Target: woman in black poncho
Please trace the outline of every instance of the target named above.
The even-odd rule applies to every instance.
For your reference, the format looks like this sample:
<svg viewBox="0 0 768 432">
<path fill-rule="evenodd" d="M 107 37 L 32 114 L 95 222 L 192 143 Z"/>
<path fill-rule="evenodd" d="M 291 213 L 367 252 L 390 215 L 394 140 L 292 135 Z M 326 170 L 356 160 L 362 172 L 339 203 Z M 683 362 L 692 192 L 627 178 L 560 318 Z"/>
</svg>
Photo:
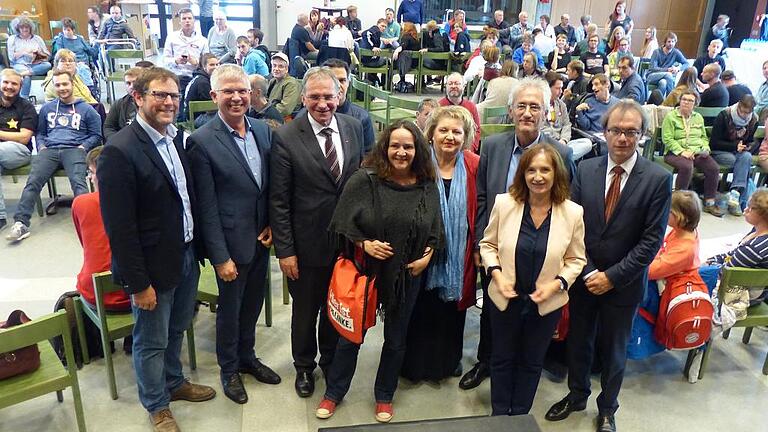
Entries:
<svg viewBox="0 0 768 432">
<path fill-rule="evenodd" d="M 384 342 L 374 390 L 376 402 L 376 421 L 387 422 L 393 417 L 392 403 L 405 350 L 408 325 L 421 283 L 421 273 L 428 265 L 434 250 L 443 246 L 443 230 L 439 198 L 429 147 L 421 133 L 411 121 L 397 121 L 385 130 L 363 165 L 348 181 L 338 203 L 329 227 L 331 233 L 364 249 L 368 265 L 375 269 L 377 294 L 380 308 L 384 313 Z M 349 389 L 354 373 L 360 346 L 341 337 L 327 375 L 327 391 L 315 413 L 318 418 L 330 417 Z M 374 193 L 378 194 L 381 211 L 378 215 L 374 209 Z"/>
</svg>

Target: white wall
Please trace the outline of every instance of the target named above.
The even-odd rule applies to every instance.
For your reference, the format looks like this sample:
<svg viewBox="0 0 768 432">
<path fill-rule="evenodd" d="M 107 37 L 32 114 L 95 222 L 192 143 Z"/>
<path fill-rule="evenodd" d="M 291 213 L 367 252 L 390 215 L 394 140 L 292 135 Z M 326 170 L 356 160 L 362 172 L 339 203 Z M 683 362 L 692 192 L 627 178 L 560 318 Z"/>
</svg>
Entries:
<svg viewBox="0 0 768 432">
<path fill-rule="evenodd" d="M 323 6 L 322 0 L 268 0 L 261 3 L 261 27 L 265 34 L 265 38 L 270 49 L 276 49 L 277 45 L 282 45 L 289 36 L 292 29 L 296 22 L 297 15 L 302 12 L 309 13 L 313 6 Z M 395 0 L 374 1 L 370 0 L 340 0 L 331 2 L 331 7 L 346 9 L 348 5 L 356 5 L 358 9 L 358 17 L 361 21 L 364 30 L 375 24 L 376 20 L 384 17 L 386 8 L 391 7 L 396 10 L 399 3 Z"/>
</svg>

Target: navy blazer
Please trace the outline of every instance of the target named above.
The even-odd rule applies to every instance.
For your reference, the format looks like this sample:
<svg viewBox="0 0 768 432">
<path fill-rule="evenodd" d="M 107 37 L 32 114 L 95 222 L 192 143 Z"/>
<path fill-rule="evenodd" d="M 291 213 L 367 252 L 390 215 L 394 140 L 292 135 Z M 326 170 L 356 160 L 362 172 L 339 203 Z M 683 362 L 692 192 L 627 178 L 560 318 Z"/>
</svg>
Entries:
<svg viewBox="0 0 768 432">
<path fill-rule="evenodd" d="M 165 290 L 177 286 L 181 279 L 185 245 L 183 229 L 183 204 L 175 183 L 156 146 L 138 122 L 134 121 L 110 137 L 98 161 L 100 203 L 102 216 L 112 253 L 112 272 L 115 283 L 121 285 L 128 294 L 141 292 L 151 285 L 157 290 Z M 194 221 L 197 207 L 192 173 L 186 155 L 179 142 L 181 135 L 180 131 L 174 142 L 185 174 Z M 195 231 L 195 241 L 200 236 L 197 225 Z"/>
<path fill-rule="evenodd" d="M 340 195 L 347 180 L 360 166 L 363 156 L 363 133 L 361 123 L 355 118 L 340 113 L 335 114 L 340 132 L 344 161 L 340 182 L 336 184 L 306 113 L 279 128 L 273 135 L 273 147 L 271 158 L 270 219 L 277 258 L 298 256 L 299 265 L 314 266 L 329 266 L 335 259 L 335 247 L 327 230 Z"/>
<path fill-rule="evenodd" d="M 483 234 L 488 224 L 490 214 L 497 195 L 507 192 L 506 183 L 514 142 L 514 130 L 504 133 L 492 135 L 485 139 L 481 145 L 479 166 L 477 176 L 477 203 L 478 207 L 475 225 L 476 238 L 475 247 L 478 248 L 479 241 L 483 238 Z M 571 179 L 575 174 L 575 165 L 572 159 L 573 149 L 562 144 L 542 132 L 539 143 L 547 143 L 555 147 L 565 163 Z"/>
<path fill-rule="evenodd" d="M 272 133 L 264 121 L 246 117 L 256 142 L 261 160 L 260 187 L 244 156 L 221 118 L 217 115 L 202 127 L 196 130 L 187 140 L 188 152 L 195 181 L 196 192 L 201 204 L 198 220 L 205 248 L 205 256 L 214 264 L 221 264 L 231 259 L 237 264 L 247 264 L 253 261 L 257 248 L 263 248 L 257 237 L 269 223 L 268 215 L 270 154 Z"/>
<path fill-rule="evenodd" d="M 611 219 L 605 222 L 605 205 L 607 156 L 581 161 L 571 188 L 572 200 L 584 207 L 585 239 L 587 262 L 582 277 L 595 270 L 604 271 L 615 288 L 599 297 L 612 304 L 619 306 L 637 305 L 643 298 L 647 281 L 648 267 L 662 244 L 671 203 L 672 177 L 668 171 L 639 155 L 623 189 Z M 570 295 L 591 295 L 579 277 L 580 283 L 575 283 Z"/>
</svg>

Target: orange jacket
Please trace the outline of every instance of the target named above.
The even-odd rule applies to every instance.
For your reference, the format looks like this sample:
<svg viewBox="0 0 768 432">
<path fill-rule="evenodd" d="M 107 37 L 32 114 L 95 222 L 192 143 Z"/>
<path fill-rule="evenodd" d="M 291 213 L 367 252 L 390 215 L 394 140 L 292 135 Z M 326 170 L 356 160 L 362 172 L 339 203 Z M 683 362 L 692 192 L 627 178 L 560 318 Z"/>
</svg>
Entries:
<svg viewBox="0 0 768 432">
<path fill-rule="evenodd" d="M 694 238 L 681 238 L 682 230 L 678 229 L 673 229 L 665 238 L 662 246 L 653 261 L 649 267 L 649 279 L 654 280 L 662 279 L 689 270 L 696 269 L 700 266 L 699 253 L 699 236 L 696 230 Z"/>
</svg>

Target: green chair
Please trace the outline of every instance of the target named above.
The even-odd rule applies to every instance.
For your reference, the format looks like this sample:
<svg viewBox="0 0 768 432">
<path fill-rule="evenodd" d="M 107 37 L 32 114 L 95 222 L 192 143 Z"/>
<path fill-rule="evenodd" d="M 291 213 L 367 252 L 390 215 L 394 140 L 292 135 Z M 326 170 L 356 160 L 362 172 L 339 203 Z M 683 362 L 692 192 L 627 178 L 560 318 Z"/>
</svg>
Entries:
<svg viewBox="0 0 768 432">
<path fill-rule="evenodd" d="M 383 113 L 380 111 L 374 111 L 369 113 L 372 121 L 386 125 L 390 125 L 393 121 L 412 119 L 416 119 L 416 112 L 420 103 L 419 101 L 406 99 L 392 95 L 388 95 L 387 99 L 387 106 Z"/>
<path fill-rule="evenodd" d="M 481 124 L 490 124 L 488 119 L 494 118 L 503 117 L 507 115 L 509 110 L 507 106 L 502 106 L 498 107 L 490 107 L 484 108 L 481 114 Z"/>
<path fill-rule="evenodd" d="M 57 34 L 56 30 L 60 30 L 59 31 L 63 30 L 63 25 L 61 20 L 57 20 L 59 21 L 49 21 L 49 25 L 51 37 L 54 38 L 58 35 Z"/>
<path fill-rule="evenodd" d="M 426 52 L 421 54 L 419 69 L 419 74 L 420 78 L 417 84 L 417 94 L 422 94 L 422 82 L 424 78 L 431 76 L 438 76 L 442 78 L 451 74 L 451 52 Z M 445 61 L 445 68 L 433 69 L 429 68 L 424 64 L 425 60 Z"/>
<path fill-rule="evenodd" d="M 718 291 L 718 298 L 721 304 L 722 304 L 727 288 L 752 287 L 763 287 L 768 286 L 768 270 L 764 269 L 756 269 L 733 267 L 724 267 L 722 273 L 721 279 Z M 747 317 L 742 320 L 736 321 L 733 327 L 741 327 L 746 328 L 741 341 L 745 344 L 749 343 L 753 327 L 768 325 L 768 304 L 762 302 L 757 305 L 750 307 L 747 311 Z M 703 377 L 704 371 L 707 364 L 714 340 L 710 339 L 705 346 L 701 366 L 699 372 L 699 380 Z M 688 355 L 688 359 L 686 363 L 685 374 L 688 374 L 695 350 L 691 350 Z M 768 376 L 768 353 L 763 364 L 762 373 Z M 723 333 L 724 340 L 728 338 L 730 330 Z"/>
<path fill-rule="evenodd" d="M 207 265 L 200 267 L 200 277 L 198 285 L 197 300 L 208 305 L 211 312 L 215 313 L 217 308 L 219 291 L 215 274 L 215 270 L 212 264 L 208 261 Z M 265 287 L 264 308 L 265 306 L 265 323 L 267 327 L 272 327 L 272 310 L 271 287 L 271 267 L 268 261 L 267 270 L 267 275 Z"/>
<path fill-rule="evenodd" d="M 0 332 L 0 353 L 6 353 L 36 343 L 40 352 L 40 367 L 36 371 L 0 381 L 0 409 L 53 392 L 57 393 L 58 402 L 63 402 L 63 390 L 71 386 L 78 428 L 79 432 L 85 432 L 86 428 L 71 334 L 68 320 L 64 310 L 32 320 L 29 322 Z M 59 336 L 63 339 L 67 366 L 64 366 L 48 340 Z M 68 426 L 58 425 L 65 430 Z"/>
<path fill-rule="evenodd" d="M 353 104 L 357 105 L 367 110 L 366 104 L 366 100 L 367 84 L 359 79 L 353 75 L 349 78 L 351 78 L 351 82 L 350 86 L 351 90 L 348 90 L 347 96 Z M 358 98 L 358 92 L 362 92 L 362 98 Z"/>
<path fill-rule="evenodd" d="M 106 50 L 107 62 L 107 69 L 106 80 L 108 84 L 107 88 L 108 92 L 108 102 L 111 103 L 115 100 L 115 96 L 114 82 L 123 82 L 124 76 L 124 71 L 118 69 L 118 62 L 132 60 L 134 64 L 139 61 L 144 59 L 144 50 L 120 49 Z"/>
<path fill-rule="evenodd" d="M 514 131 L 514 125 L 510 124 L 480 124 L 481 134 L 481 140 L 491 135 L 513 131 Z"/>
<path fill-rule="evenodd" d="M 378 123 L 384 126 L 388 124 L 386 119 L 391 93 L 387 91 L 374 86 L 368 85 L 368 96 L 369 115 L 373 123 Z M 378 102 L 374 100 L 378 100 Z"/>
<path fill-rule="evenodd" d="M 419 51 L 404 50 L 400 52 L 400 56 L 410 53 L 411 59 L 416 61 L 416 66 L 411 68 L 407 71 L 406 75 L 414 75 L 414 83 L 417 83 L 421 78 L 419 74 L 420 68 L 419 69 L 420 60 L 422 53 Z M 392 69 L 393 68 L 392 72 L 393 78 L 395 73 L 399 73 L 394 62 L 393 61 Z M 400 76 L 400 80 L 405 80 L 405 76 Z M 412 66 L 413 62 L 412 60 Z"/>
<path fill-rule="evenodd" d="M 2 176 L 11 176 L 13 183 L 18 183 L 18 177 L 23 176 L 28 176 L 31 171 L 31 162 L 30 164 L 20 167 L 13 169 L 4 169 L 2 172 Z M 37 213 L 39 217 L 44 217 L 44 208 L 42 204 L 42 200 L 39 195 L 36 198 L 36 207 Z"/>
<path fill-rule="evenodd" d="M 391 60 L 393 51 L 389 50 L 381 50 L 378 54 L 374 54 L 372 50 L 361 48 L 360 47 L 359 52 L 361 60 L 365 57 L 371 57 L 376 56 L 385 59 L 385 64 L 377 67 L 365 66 L 362 61 L 358 64 L 358 79 L 362 81 L 365 80 L 364 74 L 368 73 L 375 74 L 385 74 L 384 89 L 389 89 L 391 85 L 392 70 L 391 69 Z"/>
<path fill-rule="evenodd" d="M 104 304 L 104 294 L 119 291 L 123 288 L 113 283 L 111 271 L 93 274 L 94 295 L 96 302 L 96 312 L 79 297 L 75 303 L 76 318 L 78 326 L 78 333 L 84 364 L 90 364 L 90 356 L 87 343 L 83 318 L 84 314 L 99 329 L 108 378 L 110 393 L 113 400 L 118 399 L 110 342 L 131 335 L 134 324 L 134 319 L 131 311 L 123 312 L 115 312 L 107 311 Z M 196 370 L 196 355 L 194 345 L 194 332 L 192 323 L 187 333 L 190 368 Z"/>
<path fill-rule="evenodd" d="M 708 119 L 713 121 L 721 111 L 728 107 L 695 107 L 693 111 L 702 115 L 706 122 Z"/>
<path fill-rule="evenodd" d="M 211 100 L 206 101 L 189 101 L 189 114 L 188 112 L 189 121 L 186 123 L 190 133 L 195 131 L 194 122 L 198 114 L 206 112 L 218 111 L 218 106 Z"/>
</svg>

